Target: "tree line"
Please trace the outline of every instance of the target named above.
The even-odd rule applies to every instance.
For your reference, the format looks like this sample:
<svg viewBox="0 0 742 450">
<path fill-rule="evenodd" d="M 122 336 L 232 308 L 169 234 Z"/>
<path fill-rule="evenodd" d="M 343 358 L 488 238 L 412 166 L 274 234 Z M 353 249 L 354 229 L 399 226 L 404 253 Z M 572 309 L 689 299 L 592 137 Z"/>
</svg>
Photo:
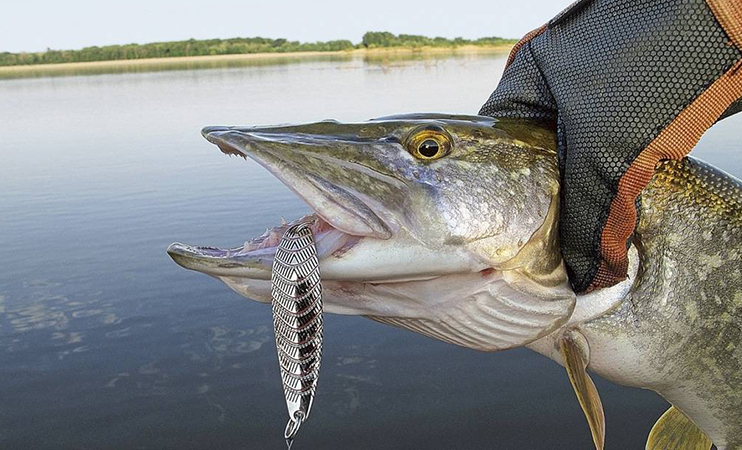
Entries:
<svg viewBox="0 0 742 450">
<path fill-rule="evenodd" d="M 361 44 L 357 47 L 374 48 L 407 47 L 417 48 L 422 47 L 452 47 L 468 45 L 490 46 L 509 45 L 515 44 L 518 40 L 499 38 L 501 37 L 485 37 L 474 40 L 465 39 L 460 37 L 453 39 L 438 37 L 431 38 L 426 36 L 402 34 L 398 35 L 388 32 L 368 32 L 364 34 Z"/>
<path fill-rule="evenodd" d="M 85 47 L 79 50 L 57 50 L 49 49 L 43 52 L 0 53 L 0 66 L 103 61 L 213 55 L 301 52 L 315 51 L 324 52 L 350 50 L 358 48 L 423 47 L 454 47 L 466 45 L 492 46 L 514 44 L 514 40 L 493 37 L 471 40 L 460 38 L 450 39 L 439 37 L 430 38 L 425 36 L 401 34 L 397 35 L 387 32 L 366 32 L 360 44 L 355 44 L 347 40 L 337 40 L 310 43 L 257 37 L 251 38 L 243 38 L 175 41 L 143 44 L 135 44 Z"/>
</svg>

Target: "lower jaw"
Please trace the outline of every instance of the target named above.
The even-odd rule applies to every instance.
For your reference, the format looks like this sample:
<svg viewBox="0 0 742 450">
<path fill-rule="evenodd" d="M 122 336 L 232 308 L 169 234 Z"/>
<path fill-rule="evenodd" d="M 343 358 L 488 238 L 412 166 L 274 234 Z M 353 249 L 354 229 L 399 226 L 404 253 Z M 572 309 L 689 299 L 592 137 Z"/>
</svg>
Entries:
<svg viewBox="0 0 742 450">
<path fill-rule="evenodd" d="M 379 283 L 356 281 L 323 280 L 323 304 L 325 313 L 361 316 L 475 350 L 496 351 L 522 346 L 533 341 L 548 330 L 554 330 L 561 317 L 552 302 L 532 297 L 513 288 L 502 272 L 490 270 L 485 271 L 444 275 L 424 281 L 414 281 Z M 271 303 L 271 281 L 235 277 L 218 277 L 241 296 L 265 303 Z M 569 299 L 564 299 L 564 312 L 568 310 Z"/>
<path fill-rule="evenodd" d="M 224 267 L 231 266 L 236 267 L 242 264 L 254 269 L 261 264 L 266 266 L 266 271 L 270 272 L 270 268 L 279 243 L 286 230 L 292 226 L 304 223 L 309 226 L 313 234 L 317 251 L 317 255 L 320 260 L 337 252 L 345 252 L 364 238 L 347 234 L 335 228 L 316 214 L 310 214 L 288 223 L 284 221 L 281 225 L 266 229 L 265 233 L 248 241 L 241 247 L 223 249 L 214 247 L 196 247 L 189 249 L 194 259 L 200 259 L 209 266 Z M 209 273 L 209 267 L 204 267 L 204 272 Z"/>
<path fill-rule="evenodd" d="M 415 316 L 419 314 L 410 312 L 420 307 L 420 299 L 416 299 L 408 305 L 398 301 L 391 301 L 381 296 L 374 295 L 375 291 L 383 286 L 388 286 L 393 290 L 397 289 L 404 290 L 420 281 L 401 282 L 395 281 L 373 283 L 355 280 L 322 280 L 322 285 L 324 312 L 332 314 L 360 316 L 385 316 L 400 317 Z M 226 284 L 235 292 L 248 299 L 263 303 L 271 303 L 271 280 L 248 278 L 237 276 L 217 276 L 217 278 Z"/>
</svg>

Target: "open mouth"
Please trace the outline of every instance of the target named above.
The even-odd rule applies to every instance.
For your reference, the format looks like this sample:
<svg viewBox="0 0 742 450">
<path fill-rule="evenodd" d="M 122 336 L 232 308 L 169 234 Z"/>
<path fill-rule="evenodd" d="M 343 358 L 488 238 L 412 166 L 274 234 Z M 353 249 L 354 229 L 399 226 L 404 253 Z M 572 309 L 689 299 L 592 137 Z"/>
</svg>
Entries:
<svg viewBox="0 0 742 450">
<path fill-rule="evenodd" d="M 391 231 L 368 203 L 361 199 L 362 195 L 345 186 L 341 186 L 311 171 L 306 167 L 321 167 L 328 171 L 333 163 L 302 149 L 321 143 L 312 141 L 312 137 L 261 131 L 257 129 L 237 129 L 226 127 L 208 127 L 203 130 L 203 135 L 223 152 L 253 159 L 268 170 L 309 205 L 314 213 L 286 223 L 267 229 L 265 233 L 248 241 L 241 247 L 225 249 L 210 247 L 198 247 L 174 242 L 168 249 L 169 254 L 180 266 L 218 276 L 244 276 L 260 279 L 270 279 L 270 269 L 277 246 L 287 228 L 300 223 L 307 223 L 314 234 L 319 259 L 337 252 L 345 252 L 366 236 L 385 240 L 391 237 Z"/>
<path fill-rule="evenodd" d="M 361 236 L 354 236 L 339 230 L 328 223 L 317 214 L 310 214 L 288 223 L 284 222 L 277 226 L 269 228 L 261 235 L 245 242 L 243 246 L 225 249 L 214 247 L 192 246 L 180 243 L 174 243 L 169 246 L 167 251 L 174 261 L 185 268 L 202 271 L 216 276 L 247 276 L 257 279 L 270 279 L 270 269 L 273 263 L 273 259 L 282 236 L 289 227 L 302 223 L 307 224 L 313 233 L 318 256 L 320 260 L 330 255 L 346 252 L 361 240 Z"/>
</svg>

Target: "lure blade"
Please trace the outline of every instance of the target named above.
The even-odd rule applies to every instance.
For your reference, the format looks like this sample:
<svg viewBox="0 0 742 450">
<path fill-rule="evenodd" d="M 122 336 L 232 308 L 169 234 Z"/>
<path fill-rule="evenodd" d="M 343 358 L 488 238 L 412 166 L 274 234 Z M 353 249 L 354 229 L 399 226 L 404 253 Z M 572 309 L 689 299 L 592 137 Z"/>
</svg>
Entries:
<svg viewBox="0 0 742 450">
<path fill-rule="evenodd" d="M 272 308 L 276 345 L 286 403 L 289 415 L 289 420 L 284 435 L 289 449 L 300 426 L 309 416 L 316 390 L 321 360 L 323 337 L 322 294 L 318 260 L 313 236 L 308 224 L 298 224 L 287 229 L 278 246 L 272 269 Z"/>
</svg>

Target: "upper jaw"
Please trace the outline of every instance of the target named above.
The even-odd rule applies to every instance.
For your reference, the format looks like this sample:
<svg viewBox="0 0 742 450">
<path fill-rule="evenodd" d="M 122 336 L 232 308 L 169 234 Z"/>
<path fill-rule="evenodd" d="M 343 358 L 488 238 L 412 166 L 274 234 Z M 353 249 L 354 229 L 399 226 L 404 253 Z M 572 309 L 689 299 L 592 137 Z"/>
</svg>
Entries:
<svg viewBox="0 0 742 450">
<path fill-rule="evenodd" d="M 226 127 L 205 127 L 202 132 L 208 141 L 214 143 L 225 153 L 249 157 L 263 166 L 306 202 L 322 219 L 336 229 L 352 236 L 388 239 L 392 234 L 390 229 L 374 210 L 379 205 L 369 206 L 369 200 L 363 202 L 361 193 L 354 191 L 352 186 L 345 186 L 327 176 L 331 169 L 335 170 L 343 164 L 350 173 L 355 169 L 346 161 L 326 161 L 334 158 L 321 150 L 328 144 L 327 139 L 320 136 L 283 133 L 258 129 L 238 129 Z"/>
</svg>

